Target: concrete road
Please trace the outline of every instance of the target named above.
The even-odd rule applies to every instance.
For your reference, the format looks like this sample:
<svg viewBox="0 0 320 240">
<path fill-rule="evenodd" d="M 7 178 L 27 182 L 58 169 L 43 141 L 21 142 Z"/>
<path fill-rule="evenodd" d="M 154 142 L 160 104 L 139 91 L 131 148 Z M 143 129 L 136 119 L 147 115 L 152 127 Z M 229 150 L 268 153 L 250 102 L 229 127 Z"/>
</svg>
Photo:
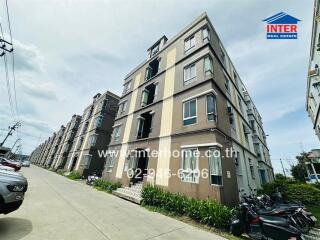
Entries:
<svg viewBox="0 0 320 240">
<path fill-rule="evenodd" d="M 22 173 L 28 178 L 29 184 L 29 189 L 26 195 L 24 203 L 19 210 L 10 214 L 0 216 L 0 240 L 16 240 L 20 239 L 37 240 L 48 240 L 52 239 L 57 240 L 115 240 L 119 239 L 128 240 L 143 240 L 152 239 L 156 240 L 169 239 L 179 239 L 206 240 L 213 239 L 222 240 L 223 238 L 213 234 L 196 228 L 160 214 L 151 212 L 139 206 L 116 197 L 110 194 L 98 191 L 81 183 L 70 180 L 56 174 L 32 165 L 31 168 L 22 169 Z"/>
</svg>

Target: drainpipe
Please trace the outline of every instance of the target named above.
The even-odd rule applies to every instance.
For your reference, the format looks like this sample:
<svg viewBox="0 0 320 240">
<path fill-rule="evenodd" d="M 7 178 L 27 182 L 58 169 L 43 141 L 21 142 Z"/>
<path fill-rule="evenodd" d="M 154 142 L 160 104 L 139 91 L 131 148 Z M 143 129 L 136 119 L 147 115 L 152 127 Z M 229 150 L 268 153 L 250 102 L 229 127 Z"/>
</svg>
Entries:
<svg viewBox="0 0 320 240">
<path fill-rule="evenodd" d="M 248 171 L 246 162 L 245 153 L 244 149 L 242 149 L 244 158 L 245 167 L 247 179 L 249 189 L 251 194 L 252 194 L 252 189 L 250 184 Z"/>
</svg>

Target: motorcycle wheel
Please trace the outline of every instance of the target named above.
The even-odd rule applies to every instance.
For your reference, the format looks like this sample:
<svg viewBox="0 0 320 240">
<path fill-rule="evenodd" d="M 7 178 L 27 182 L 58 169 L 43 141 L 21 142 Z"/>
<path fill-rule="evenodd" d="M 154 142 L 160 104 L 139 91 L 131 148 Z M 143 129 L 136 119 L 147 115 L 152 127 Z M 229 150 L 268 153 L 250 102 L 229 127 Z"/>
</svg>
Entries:
<svg viewBox="0 0 320 240">
<path fill-rule="evenodd" d="M 295 216 L 294 217 L 294 221 L 291 222 L 295 223 L 293 225 L 304 234 L 307 234 L 310 230 L 310 226 L 308 222 L 306 221 L 304 217 L 297 215 Z"/>
</svg>

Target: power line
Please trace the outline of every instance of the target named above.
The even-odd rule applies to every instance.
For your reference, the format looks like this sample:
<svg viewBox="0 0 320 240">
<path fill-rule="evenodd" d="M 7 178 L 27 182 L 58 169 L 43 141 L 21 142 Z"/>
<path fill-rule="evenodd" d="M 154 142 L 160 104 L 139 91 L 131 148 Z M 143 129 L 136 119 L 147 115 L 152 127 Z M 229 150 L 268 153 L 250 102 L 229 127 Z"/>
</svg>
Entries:
<svg viewBox="0 0 320 240">
<path fill-rule="evenodd" d="M 14 92 L 15 104 L 17 117 L 19 120 L 19 113 L 17 101 L 16 86 L 15 69 L 15 64 L 14 51 L 12 51 L 12 64 L 13 82 L 13 86 Z M 7 18 L 9 30 L 10 37 L 12 48 L 13 50 L 13 42 L 11 26 L 9 10 L 8 3 L 8 1 L 6 0 L 5 2 L 6 4 Z"/>
<path fill-rule="evenodd" d="M 9 104 L 11 112 L 13 118 L 15 118 L 14 109 L 12 101 L 11 91 L 9 75 L 7 63 L 7 59 L 5 54 L 3 55 L 4 59 L 5 71 L 6 81 L 7 93 L 8 91 Z M 2 25 L 0 22 L 0 29 L 2 37 L 3 41 L 4 39 L 4 35 Z"/>
</svg>

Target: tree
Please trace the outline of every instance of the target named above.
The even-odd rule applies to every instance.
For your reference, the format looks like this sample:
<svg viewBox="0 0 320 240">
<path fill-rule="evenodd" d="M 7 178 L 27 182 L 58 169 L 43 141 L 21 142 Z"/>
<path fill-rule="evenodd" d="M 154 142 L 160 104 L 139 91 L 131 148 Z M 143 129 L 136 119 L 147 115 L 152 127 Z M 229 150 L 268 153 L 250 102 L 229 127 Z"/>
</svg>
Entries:
<svg viewBox="0 0 320 240">
<path fill-rule="evenodd" d="M 303 151 L 300 155 L 296 156 L 296 158 L 298 161 L 298 163 L 297 164 L 292 166 L 291 169 L 291 173 L 295 180 L 301 182 L 305 182 L 306 180 L 307 173 L 307 169 L 305 164 L 306 162 L 310 162 L 312 160 L 308 157 L 308 153 L 304 152 Z"/>
<path fill-rule="evenodd" d="M 287 180 L 287 177 L 280 173 L 276 173 L 275 175 L 275 179 L 280 181 L 284 181 Z"/>
</svg>

